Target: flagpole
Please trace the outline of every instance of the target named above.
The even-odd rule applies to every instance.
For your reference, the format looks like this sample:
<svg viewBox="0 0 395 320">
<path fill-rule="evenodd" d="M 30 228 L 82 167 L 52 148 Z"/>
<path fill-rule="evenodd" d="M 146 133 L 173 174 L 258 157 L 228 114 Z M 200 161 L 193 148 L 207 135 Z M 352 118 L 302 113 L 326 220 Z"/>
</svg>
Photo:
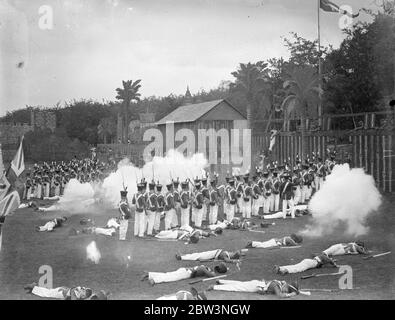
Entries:
<svg viewBox="0 0 395 320">
<path fill-rule="evenodd" d="M 320 91 L 319 94 L 318 115 L 318 123 L 320 127 L 322 124 L 322 96 L 321 92 L 322 86 L 322 77 L 321 56 L 321 43 L 320 16 L 320 4 L 321 0 L 317 0 L 317 11 L 318 25 L 317 23 L 318 29 L 318 52 L 319 56 L 318 61 L 318 66 L 319 86 Z"/>
</svg>

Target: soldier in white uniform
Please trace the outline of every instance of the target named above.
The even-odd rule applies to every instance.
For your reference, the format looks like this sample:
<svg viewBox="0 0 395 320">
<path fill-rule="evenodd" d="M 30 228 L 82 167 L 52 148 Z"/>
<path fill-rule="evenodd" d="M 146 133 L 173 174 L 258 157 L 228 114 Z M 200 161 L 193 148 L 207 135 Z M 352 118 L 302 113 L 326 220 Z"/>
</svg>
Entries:
<svg viewBox="0 0 395 320">
<path fill-rule="evenodd" d="M 187 254 L 184 255 L 176 254 L 176 259 L 179 260 L 195 261 L 202 260 L 208 261 L 209 260 L 222 260 L 229 263 L 238 263 L 240 258 L 243 253 L 240 251 L 233 252 L 222 250 L 224 249 L 215 249 L 217 250 Z"/>
<path fill-rule="evenodd" d="M 126 234 L 128 229 L 129 221 L 130 217 L 131 219 L 131 214 L 129 205 L 127 197 L 127 191 L 125 187 L 125 190 L 124 190 L 120 192 L 121 198 L 118 207 L 120 215 L 120 223 L 119 221 L 120 227 L 119 236 L 119 240 L 126 240 Z"/>
<path fill-rule="evenodd" d="M 157 195 L 155 191 L 155 186 L 156 186 L 154 181 L 153 181 L 147 186 L 149 187 L 149 191 L 147 195 L 147 206 L 146 210 L 147 230 L 147 236 L 152 236 L 157 212 Z"/>
<path fill-rule="evenodd" d="M 302 236 L 295 234 L 291 234 L 290 236 L 286 236 L 282 238 L 274 238 L 267 241 L 262 242 L 254 241 L 249 241 L 247 244 L 246 248 L 263 248 L 263 249 L 279 247 L 292 246 L 296 246 L 300 245 L 303 241 L 303 240 Z"/>
<path fill-rule="evenodd" d="M 61 218 L 56 218 L 46 223 L 45 225 L 36 227 L 36 231 L 41 232 L 49 232 L 53 231 L 53 229 L 61 227 L 62 225 L 67 219 L 66 217 L 59 217 Z"/>
<path fill-rule="evenodd" d="M 208 188 L 209 196 L 209 224 L 215 224 L 217 223 L 218 215 L 218 210 L 219 198 L 218 193 L 216 187 L 216 181 L 215 179 L 211 179 L 209 189 Z"/>
<path fill-rule="evenodd" d="M 175 207 L 173 191 L 173 183 L 166 184 L 167 192 L 165 196 L 165 230 L 167 230 L 171 229 L 172 225 L 174 222 L 174 215 L 176 214 Z"/>
<path fill-rule="evenodd" d="M 299 294 L 299 285 L 296 281 L 290 284 L 284 281 L 275 280 L 271 281 L 260 280 L 242 281 L 226 280 L 222 279 L 218 279 L 217 284 L 212 286 L 208 288 L 208 291 L 214 290 L 219 291 L 237 292 L 265 294 L 272 294 L 282 298 L 289 298 Z"/>
<path fill-rule="evenodd" d="M 210 278 L 216 276 L 216 273 L 206 266 L 202 265 L 189 268 L 180 268 L 175 271 L 171 272 L 148 272 L 144 274 L 141 281 L 148 280 L 152 286 L 156 284 L 172 282 L 180 281 L 181 280 L 199 277 L 205 277 Z M 214 270 L 220 273 L 226 273 L 228 269 L 225 265 L 215 266 Z"/>
<path fill-rule="evenodd" d="M 364 243 L 360 241 L 356 241 L 358 242 L 342 243 L 333 245 L 327 249 L 322 252 L 328 256 L 352 255 L 365 254 L 369 254 L 368 250 L 367 250 Z"/>
<path fill-rule="evenodd" d="M 180 198 L 181 216 L 181 227 L 190 225 L 190 198 L 189 187 L 189 183 L 190 182 L 186 181 L 181 183 L 181 186 L 182 190 L 180 194 Z"/>
<path fill-rule="evenodd" d="M 137 186 L 138 191 L 133 198 L 132 203 L 135 207 L 134 236 L 142 238 L 144 236 L 146 225 L 146 216 L 145 212 L 146 208 L 146 200 L 145 195 L 144 184 L 140 182 Z"/>
<path fill-rule="evenodd" d="M 300 262 L 300 263 L 293 265 L 281 266 L 277 266 L 277 264 L 274 268 L 274 272 L 282 275 L 289 274 L 300 273 L 309 270 L 309 269 L 320 268 L 324 265 L 328 264 L 333 266 L 334 267 L 338 267 L 333 259 L 332 259 L 325 254 L 321 254 L 321 255 L 315 257 L 311 259 L 305 259 Z"/>
</svg>

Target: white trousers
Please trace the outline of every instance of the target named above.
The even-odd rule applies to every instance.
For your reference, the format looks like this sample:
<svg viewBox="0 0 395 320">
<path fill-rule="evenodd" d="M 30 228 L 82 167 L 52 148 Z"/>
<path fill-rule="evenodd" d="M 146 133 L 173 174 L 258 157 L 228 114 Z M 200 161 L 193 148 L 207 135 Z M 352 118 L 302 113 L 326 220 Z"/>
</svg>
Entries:
<svg viewBox="0 0 395 320">
<path fill-rule="evenodd" d="M 146 224 L 146 219 L 145 212 L 138 212 L 136 209 L 135 213 L 134 230 L 134 236 L 136 236 L 143 237 L 144 235 Z"/>
<path fill-rule="evenodd" d="M 39 183 L 35 189 L 35 198 L 41 199 L 42 197 L 42 185 L 40 184 Z"/>
<path fill-rule="evenodd" d="M 156 211 L 147 210 L 146 220 L 147 224 L 146 228 L 147 232 L 147 235 L 152 235 L 153 233 L 154 226 L 156 217 Z"/>
<path fill-rule="evenodd" d="M 174 208 L 172 209 L 165 211 L 165 230 L 169 230 L 174 224 L 174 216 L 176 213 L 176 212 Z"/>
<path fill-rule="evenodd" d="M 171 227 L 175 227 L 179 225 L 178 219 L 178 215 L 181 209 L 181 207 L 180 203 L 176 202 L 175 205 L 173 216 L 171 224 Z"/>
<path fill-rule="evenodd" d="M 277 247 L 278 245 L 276 240 L 274 239 L 270 239 L 270 240 L 262 242 L 254 241 L 252 243 L 252 247 L 255 248 L 260 248 L 264 249 L 268 248 Z"/>
<path fill-rule="evenodd" d="M 294 273 L 298 273 L 303 272 L 307 270 L 312 269 L 317 267 L 318 263 L 315 259 L 304 259 L 299 263 L 294 265 L 282 266 L 280 267 L 280 271 L 289 271 L 287 272 L 291 274 Z"/>
<path fill-rule="evenodd" d="M 268 197 L 269 203 L 269 210 L 270 212 L 274 212 L 275 211 L 274 204 L 274 194 L 272 194 Z"/>
<path fill-rule="evenodd" d="M 47 222 L 44 226 L 40 226 L 39 229 L 40 232 L 49 231 L 53 231 L 53 230 L 55 226 L 55 222 L 51 221 Z"/>
<path fill-rule="evenodd" d="M 168 239 L 166 240 L 178 239 L 178 230 L 164 230 L 160 232 L 154 236 L 159 239 Z"/>
<path fill-rule="evenodd" d="M 202 211 L 203 209 L 202 213 L 203 211 L 202 217 L 202 221 L 207 221 L 208 219 L 209 210 L 208 206 L 207 201 L 204 201 Z"/>
<path fill-rule="evenodd" d="M 238 198 L 237 197 L 237 202 L 236 213 L 241 213 L 243 204 L 243 200 L 244 201 L 242 197 Z"/>
<path fill-rule="evenodd" d="M 219 279 L 221 280 L 218 280 L 219 285 L 214 285 L 214 290 L 223 291 L 240 292 L 244 292 L 255 293 L 261 291 L 261 288 L 265 286 L 265 282 L 256 280 L 247 281 L 243 281 L 225 280 Z"/>
<path fill-rule="evenodd" d="M 223 222 L 217 222 L 216 224 L 208 225 L 207 228 L 212 231 L 214 231 L 219 228 L 220 229 L 224 230 L 224 228 L 225 230 L 227 226 L 227 222 L 226 224 L 225 221 Z"/>
<path fill-rule="evenodd" d="M 282 218 L 285 219 L 286 217 L 286 216 L 283 211 L 279 211 L 279 212 L 272 214 L 264 215 L 264 218 L 265 220 L 270 219 L 278 219 Z"/>
<path fill-rule="evenodd" d="M 45 183 L 44 186 L 44 195 L 42 196 L 46 197 L 49 197 L 50 195 L 50 185 L 49 183 Z"/>
<path fill-rule="evenodd" d="M 128 220 L 120 220 L 119 235 L 119 240 L 126 240 L 127 230 L 128 230 L 129 222 Z"/>
<path fill-rule="evenodd" d="M 115 234 L 116 230 L 113 228 L 105 228 L 95 227 L 93 230 L 94 234 L 98 235 L 113 236 Z"/>
<path fill-rule="evenodd" d="M 278 212 L 279 211 L 280 199 L 280 195 L 278 194 L 273 194 L 274 209 L 273 210 L 274 212 Z"/>
<path fill-rule="evenodd" d="M 333 245 L 327 249 L 322 252 L 326 254 L 329 256 L 334 256 L 345 255 L 346 253 L 345 249 L 343 244 L 337 244 Z"/>
<path fill-rule="evenodd" d="M 264 214 L 268 214 L 270 211 L 270 196 L 266 196 L 266 199 L 264 196 L 263 205 L 263 212 Z"/>
<path fill-rule="evenodd" d="M 167 272 L 163 273 L 159 272 L 149 272 L 148 275 L 149 279 L 154 281 L 155 284 L 161 283 L 172 282 L 178 281 L 191 278 L 192 273 L 191 269 L 184 268 L 179 268 L 178 270 L 171 272 Z"/>
<path fill-rule="evenodd" d="M 217 254 L 218 250 L 210 250 L 212 251 L 201 252 L 188 254 L 181 256 L 181 260 L 195 261 L 200 260 L 210 260 L 215 259 L 215 258 Z"/>
<path fill-rule="evenodd" d="M 264 207 L 265 197 L 263 195 L 259 195 L 258 200 L 258 204 L 259 208 L 263 208 Z"/>
<path fill-rule="evenodd" d="M 252 199 L 252 216 L 258 216 L 259 214 L 259 198 L 257 199 Z"/>
<path fill-rule="evenodd" d="M 217 223 L 218 211 L 218 205 L 211 206 L 210 204 L 209 209 L 209 224 L 215 224 Z"/>
<path fill-rule="evenodd" d="M 245 201 L 243 198 L 242 207 L 242 217 L 248 219 L 252 218 L 251 217 L 251 210 L 252 212 L 251 204 L 251 200 Z"/>
<path fill-rule="evenodd" d="M 287 208 L 289 207 L 292 219 L 293 218 L 295 218 L 294 202 L 293 199 L 289 199 L 291 200 L 283 200 L 282 203 L 282 209 L 284 217 L 285 219 L 287 212 Z"/>
<path fill-rule="evenodd" d="M 302 193 L 301 188 L 300 186 L 297 186 L 294 194 L 294 204 L 296 205 L 300 203 L 301 201 L 301 197 Z"/>
<path fill-rule="evenodd" d="M 232 205 L 233 204 L 227 204 L 227 211 L 225 212 L 226 216 L 226 220 L 228 221 L 232 221 L 235 215 L 236 209 L 236 204 Z"/>
<path fill-rule="evenodd" d="M 316 184 L 316 189 L 317 191 L 321 189 L 323 185 L 324 181 L 324 177 L 318 177 Z"/>
<path fill-rule="evenodd" d="M 308 199 L 307 197 L 308 193 L 307 186 L 302 185 L 304 186 L 301 187 L 300 198 L 300 202 L 298 203 L 305 203 Z"/>
<path fill-rule="evenodd" d="M 192 210 L 192 214 L 194 217 L 194 223 L 195 227 L 196 227 L 200 228 L 202 224 L 203 212 L 203 208 L 201 209 L 193 208 Z"/>
<path fill-rule="evenodd" d="M 61 299 L 65 299 L 65 297 L 63 294 L 64 290 L 65 289 L 61 287 L 52 289 L 47 289 L 49 288 L 35 286 L 32 291 L 32 295 L 33 294 L 40 297 L 46 298 Z"/>
<path fill-rule="evenodd" d="M 188 207 L 186 208 L 181 208 L 181 226 L 189 225 L 190 224 L 189 219 L 189 212 L 190 208 Z"/>
<path fill-rule="evenodd" d="M 60 185 L 56 186 L 55 185 L 55 190 L 54 195 L 56 196 L 60 196 Z"/>
<path fill-rule="evenodd" d="M 160 224 L 161 212 L 158 212 L 158 210 L 155 214 L 154 229 L 155 231 L 159 231 L 160 229 Z"/>
</svg>

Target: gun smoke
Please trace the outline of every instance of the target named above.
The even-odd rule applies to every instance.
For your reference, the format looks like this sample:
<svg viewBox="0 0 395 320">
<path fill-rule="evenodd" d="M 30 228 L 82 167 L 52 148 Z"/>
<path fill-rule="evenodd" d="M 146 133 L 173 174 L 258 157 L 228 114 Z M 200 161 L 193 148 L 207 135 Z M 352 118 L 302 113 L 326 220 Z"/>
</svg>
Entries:
<svg viewBox="0 0 395 320">
<path fill-rule="evenodd" d="M 309 204 L 309 210 L 313 216 L 313 222 L 302 233 L 308 236 L 317 237 L 333 233 L 334 229 L 340 226 L 345 226 L 345 234 L 349 236 L 358 236 L 365 235 L 369 230 L 366 221 L 369 216 L 377 211 L 382 201 L 381 196 L 375 185 L 373 177 L 365 173 L 363 169 L 359 168 L 351 169 L 348 164 L 335 166 L 331 174 L 327 178 L 321 189 L 314 195 Z"/>
</svg>

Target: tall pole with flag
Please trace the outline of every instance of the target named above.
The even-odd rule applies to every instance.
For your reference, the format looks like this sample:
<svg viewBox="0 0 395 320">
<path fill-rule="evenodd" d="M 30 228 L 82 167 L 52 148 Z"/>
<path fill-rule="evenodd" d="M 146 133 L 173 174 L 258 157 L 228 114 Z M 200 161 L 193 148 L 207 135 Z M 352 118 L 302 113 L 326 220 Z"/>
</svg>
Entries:
<svg viewBox="0 0 395 320">
<path fill-rule="evenodd" d="M 6 173 L 8 174 L 0 173 L 0 250 L 1 252 L 2 240 L 2 228 L 5 221 L 5 217 L 13 213 L 19 206 L 21 197 L 18 191 L 17 185 L 17 181 L 18 177 L 22 174 L 25 169 L 24 163 L 23 142 L 23 136 L 22 138 L 19 147 L 15 156 L 11 163 L 10 167 Z"/>
</svg>

